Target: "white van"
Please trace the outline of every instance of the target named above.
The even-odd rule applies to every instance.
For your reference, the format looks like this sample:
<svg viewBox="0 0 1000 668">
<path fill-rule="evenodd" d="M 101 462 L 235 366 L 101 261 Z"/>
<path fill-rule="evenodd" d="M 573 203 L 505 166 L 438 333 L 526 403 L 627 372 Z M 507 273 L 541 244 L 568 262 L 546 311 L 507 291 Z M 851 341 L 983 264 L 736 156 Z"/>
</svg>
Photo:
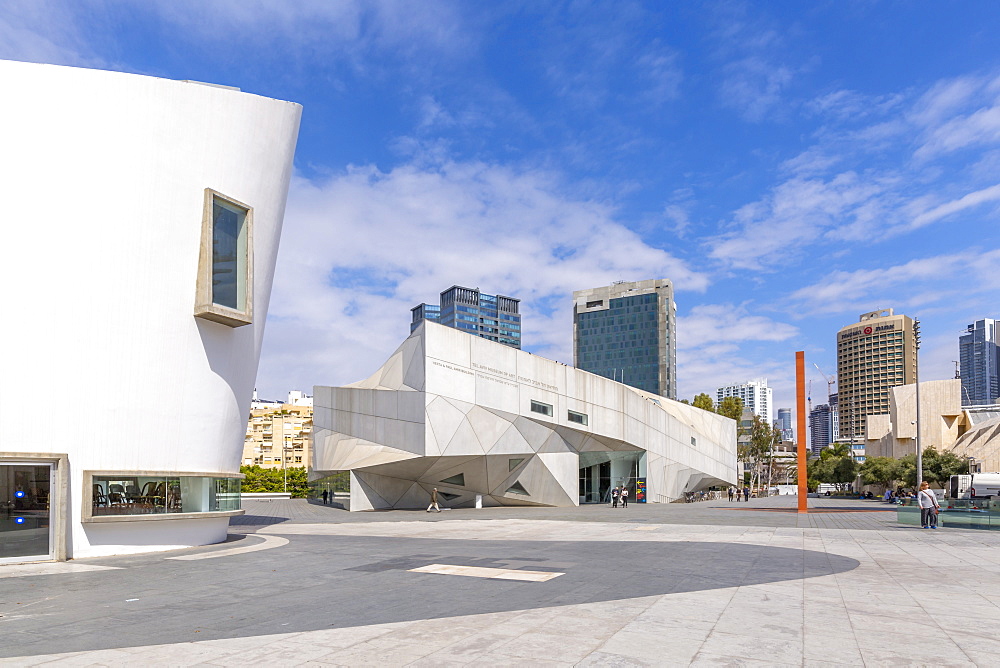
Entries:
<svg viewBox="0 0 1000 668">
<path fill-rule="evenodd" d="M 1000 496 L 1000 473 L 978 473 L 971 475 L 954 475 L 950 477 L 948 488 L 948 497 L 954 499 L 982 498 Z"/>
</svg>

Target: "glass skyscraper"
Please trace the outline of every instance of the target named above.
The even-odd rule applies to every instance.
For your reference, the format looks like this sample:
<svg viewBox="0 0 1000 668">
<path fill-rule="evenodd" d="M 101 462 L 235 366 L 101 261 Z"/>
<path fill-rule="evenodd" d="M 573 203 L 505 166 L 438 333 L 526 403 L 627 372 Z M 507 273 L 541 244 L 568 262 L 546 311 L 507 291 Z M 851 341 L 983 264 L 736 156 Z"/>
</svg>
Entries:
<svg viewBox="0 0 1000 668">
<path fill-rule="evenodd" d="M 521 317 L 519 311 L 519 299 L 500 295 L 487 295 L 475 289 L 458 286 L 453 286 L 440 294 L 440 305 L 421 304 L 411 309 L 411 334 L 425 319 L 519 349 L 521 348 Z"/>
<path fill-rule="evenodd" d="M 673 299 L 672 283 L 666 279 L 633 282 L 618 282 L 609 286 L 574 292 L 574 365 L 578 368 L 665 397 L 676 399 L 676 306 Z"/>
<path fill-rule="evenodd" d="M 959 337 L 959 345 L 961 389 L 961 401 L 963 405 L 986 405 L 996 403 L 1000 394 L 1000 348 L 998 348 L 998 325 L 1000 321 L 992 319 L 984 319 L 968 325 L 966 332 Z"/>
</svg>

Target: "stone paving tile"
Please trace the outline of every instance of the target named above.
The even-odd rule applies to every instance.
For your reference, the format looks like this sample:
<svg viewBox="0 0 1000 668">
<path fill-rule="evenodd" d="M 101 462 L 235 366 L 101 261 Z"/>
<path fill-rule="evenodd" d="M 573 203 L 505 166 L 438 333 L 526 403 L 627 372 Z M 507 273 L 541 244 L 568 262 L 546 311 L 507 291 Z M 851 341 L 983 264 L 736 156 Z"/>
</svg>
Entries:
<svg viewBox="0 0 1000 668">
<path fill-rule="evenodd" d="M 415 665 L 419 666 L 570 665 L 999 665 L 1000 609 L 987 592 L 1000 591 L 1000 536 L 992 532 L 947 529 L 930 533 L 895 524 L 895 513 L 885 511 L 802 516 L 774 511 L 795 501 L 787 498 L 754 500 L 737 510 L 724 502 L 639 506 L 623 511 L 607 508 L 458 510 L 441 513 L 351 513 L 302 501 L 250 502 L 236 532 L 273 534 L 290 539 L 288 546 L 194 562 L 170 562 L 164 557 L 232 548 L 232 543 L 172 553 L 93 560 L 119 569 L 0 579 L 0 658 L 2 665 L 31 665 L 59 660 L 69 665 Z M 416 566 L 433 563 L 566 572 L 548 583 L 499 582 L 439 575 L 407 574 L 401 565 L 417 560 Z M 811 498 L 819 508 L 876 508 L 876 503 Z M 252 582 L 254 597 L 240 596 Z"/>
</svg>

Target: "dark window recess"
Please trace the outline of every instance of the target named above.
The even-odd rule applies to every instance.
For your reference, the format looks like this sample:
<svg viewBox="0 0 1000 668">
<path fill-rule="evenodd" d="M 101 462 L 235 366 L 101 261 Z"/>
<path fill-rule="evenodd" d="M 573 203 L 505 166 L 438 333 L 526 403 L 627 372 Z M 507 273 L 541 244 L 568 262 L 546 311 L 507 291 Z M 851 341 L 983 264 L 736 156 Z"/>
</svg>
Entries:
<svg viewBox="0 0 1000 668">
<path fill-rule="evenodd" d="M 569 409 L 567 417 L 568 420 L 585 426 L 588 425 L 588 416 L 585 414 L 570 410 Z"/>
<path fill-rule="evenodd" d="M 524 460 L 524 458 L 513 458 L 509 460 L 509 472 L 513 472 Z"/>
<path fill-rule="evenodd" d="M 506 493 L 512 493 L 522 495 L 530 495 L 526 489 L 518 482 L 514 482 L 506 491 Z"/>
<path fill-rule="evenodd" d="M 464 477 L 464 473 L 460 473 L 458 474 L 442 480 L 440 480 L 440 483 L 454 485 L 464 487 L 465 485 Z"/>
<path fill-rule="evenodd" d="M 601 306 L 603 305 L 603 300 L 599 300 L 595 301 L 590 301 L 586 303 L 586 308 L 591 308 Z"/>
</svg>

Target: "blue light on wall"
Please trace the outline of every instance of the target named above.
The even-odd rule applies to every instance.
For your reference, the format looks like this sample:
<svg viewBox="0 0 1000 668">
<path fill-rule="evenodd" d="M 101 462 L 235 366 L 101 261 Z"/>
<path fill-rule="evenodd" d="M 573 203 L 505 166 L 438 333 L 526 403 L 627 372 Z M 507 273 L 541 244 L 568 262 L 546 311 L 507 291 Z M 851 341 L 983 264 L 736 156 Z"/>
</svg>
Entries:
<svg viewBox="0 0 1000 668">
<path fill-rule="evenodd" d="M 24 524 L 27 520 L 23 517 L 15 517 L 14 520 L 15 524 Z"/>
<path fill-rule="evenodd" d="M 25 497 L 25 492 L 22 490 L 18 490 L 14 492 L 14 497 L 20 499 Z"/>
</svg>

